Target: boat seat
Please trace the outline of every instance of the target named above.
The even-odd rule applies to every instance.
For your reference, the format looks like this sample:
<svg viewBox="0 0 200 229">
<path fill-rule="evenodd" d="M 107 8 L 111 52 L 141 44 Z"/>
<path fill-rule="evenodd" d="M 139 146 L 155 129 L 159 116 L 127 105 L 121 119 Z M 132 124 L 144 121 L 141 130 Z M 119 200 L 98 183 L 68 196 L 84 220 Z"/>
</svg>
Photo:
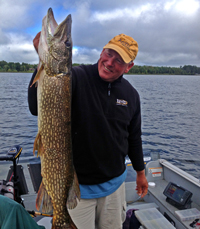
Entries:
<svg viewBox="0 0 200 229">
<path fill-rule="evenodd" d="M 42 180 L 41 173 L 41 163 L 30 163 L 32 164 L 27 164 L 30 175 L 34 190 L 37 194 L 38 191 Z"/>
<path fill-rule="evenodd" d="M 19 196 L 20 195 L 28 194 L 29 192 L 26 181 L 23 170 L 23 166 L 22 165 L 18 165 L 17 164 L 16 169 L 18 180 L 16 184 L 17 188 L 19 192 Z M 8 181 L 12 180 L 13 174 L 13 166 L 10 166 L 10 168 L 8 172 L 6 181 L 8 182 Z"/>
</svg>

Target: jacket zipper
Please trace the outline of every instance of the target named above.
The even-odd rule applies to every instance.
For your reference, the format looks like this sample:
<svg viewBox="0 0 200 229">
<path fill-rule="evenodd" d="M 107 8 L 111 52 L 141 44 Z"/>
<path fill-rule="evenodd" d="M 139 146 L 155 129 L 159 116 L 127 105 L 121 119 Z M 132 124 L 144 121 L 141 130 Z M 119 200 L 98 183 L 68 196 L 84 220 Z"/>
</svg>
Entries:
<svg viewBox="0 0 200 229">
<path fill-rule="evenodd" d="M 108 96 L 110 96 L 111 92 L 111 83 L 109 83 L 108 86 Z"/>
</svg>

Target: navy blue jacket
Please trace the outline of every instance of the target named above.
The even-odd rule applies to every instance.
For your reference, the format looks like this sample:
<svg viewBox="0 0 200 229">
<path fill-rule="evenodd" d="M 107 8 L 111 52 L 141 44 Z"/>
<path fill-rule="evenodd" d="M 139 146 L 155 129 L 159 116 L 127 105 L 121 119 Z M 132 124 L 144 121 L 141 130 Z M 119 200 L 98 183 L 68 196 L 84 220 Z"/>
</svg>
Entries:
<svg viewBox="0 0 200 229">
<path fill-rule="evenodd" d="M 72 139 L 74 164 L 80 184 L 99 184 L 107 181 L 122 174 L 125 170 L 125 156 L 128 155 L 132 162 L 133 166 L 136 171 L 140 171 L 144 169 L 141 135 L 141 124 L 140 101 L 138 93 L 128 81 L 122 76 L 112 83 L 105 82 L 100 77 L 98 73 L 98 64 L 92 65 L 84 65 L 72 68 Z M 36 88 L 33 87 L 28 89 L 28 95 L 29 107 L 32 114 L 37 115 L 37 105 Z M 32 81 L 34 77 L 33 73 Z"/>
</svg>

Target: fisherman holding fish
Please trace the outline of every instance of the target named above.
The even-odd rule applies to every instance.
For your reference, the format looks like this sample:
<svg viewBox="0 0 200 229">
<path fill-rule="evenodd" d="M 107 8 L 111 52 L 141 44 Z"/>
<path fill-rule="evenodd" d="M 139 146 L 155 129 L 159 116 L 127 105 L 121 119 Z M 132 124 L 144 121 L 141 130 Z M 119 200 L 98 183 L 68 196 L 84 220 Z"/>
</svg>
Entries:
<svg viewBox="0 0 200 229">
<path fill-rule="evenodd" d="M 72 136 L 72 142 L 73 162 L 78 178 L 81 193 L 81 197 L 80 201 L 75 209 L 69 210 L 71 217 L 78 229 L 92 229 L 96 228 L 103 229 L 120 229 L 125 219 L 126 213 L 125 190 L 125 181 L 127 173 L 125 163 L 125 157 L 128 155 L 137 174 L 137 193 L 142 197 L 146 196 L 148 189 L 148 184 L 145 175 L 142 146 L 141 133 L 141 119 L 140 100 L 138 92 L 127 80 L 123 78 L 123 74 L 128 72 L 133 66 L 133 62 L 138 52 L 138 43 L 131 37 L 124 34 L 119 34 L 112 39 L 104 46 L 97 63 L 92 65 L 83 65 L 76 67 L 72 67 L 72 102 L 71 106 Z M 29 109 L 33 115 L 37 115 L 37 87 L 29 87 L 28 92 Z M 38 33 L 33 41 L 37 52 L 40 33 Z M 30 85 L 31 85 L 34 77 L 37 71 L 35 71 L 31 80 Z"/>
</svg>

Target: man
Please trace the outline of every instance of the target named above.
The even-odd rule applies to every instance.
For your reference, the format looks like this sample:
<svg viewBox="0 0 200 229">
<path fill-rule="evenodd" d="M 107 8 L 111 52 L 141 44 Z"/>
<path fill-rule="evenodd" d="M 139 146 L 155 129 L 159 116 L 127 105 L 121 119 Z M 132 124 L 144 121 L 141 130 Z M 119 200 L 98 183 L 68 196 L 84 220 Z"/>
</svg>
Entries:
<svg viewBox="0 0 200 229">
<path fill-rule="evenodd" d="M 123 74 L 128 72 L 134 65 L 133 61 L 137 55 L 138 49 L 138 43 L 132 38 L 124 34 L 120 34 L 115 37 L 104 47 L 97 64 L 91 65 L 75 67 L 72 68 L 72 139 L 74 164 L 77 174 L 80 186 L 81 194 L 81 199 L 77 207 L 69 212 L 74 222 L 79 229 L 91 229 L 122 228 L 122 224 L 125 219 L 125 187 L 124 183 L 126 176 L 125 156 L 128 155 L 132 162 L 134 168 L 137 172 L 137 191 L 142 197 L 146 195 L 148 190 L 148 184 L 145 176 L 142 147 L 141 134 L 141 124 L 140 101 L 138 93 L 131 85 L 128 81 L 123 78 Z M 28 88 L 28 95 L 29 107 L 32 114 L 37 115 L 37 100 L 35 87 Z M 39 33 L 34 40 L 34 45 L 37 51 L 39 37 Z M 34 73 L 30 85 L 31 85 L 35 74 Z"/>
</svg>

